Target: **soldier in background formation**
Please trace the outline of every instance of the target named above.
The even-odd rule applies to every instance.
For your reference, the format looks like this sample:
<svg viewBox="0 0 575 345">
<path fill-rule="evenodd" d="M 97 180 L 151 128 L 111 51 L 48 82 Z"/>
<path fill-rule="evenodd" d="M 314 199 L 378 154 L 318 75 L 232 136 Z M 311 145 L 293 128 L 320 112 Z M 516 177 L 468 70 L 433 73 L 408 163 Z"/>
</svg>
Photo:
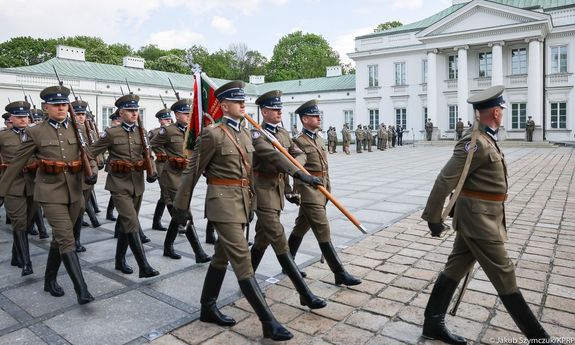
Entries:
<svg viewBox="0 0 575 345">
<path fill-rule="evenodd" d="M 110 193 L 110 196 L 107 208 L 106 217 L 107 220 L 116 221 L 117 219 L 114 215 L 113 210 L 115 209 L 113 199 Z M 109 115 L 110 123 L 110 127 L 108 128 L 115 127 L 121 124 L 120 116 L 119 115 L 118 110 L 120 109 L 116 109 L 113 113 Z M 105 165 L 106 172 L 110 172 L 108 170 L 108 164 Z"/>
<path fill-rule="evenodd" d="M 341 129 L 342 136 L 342 140 L 343 150 L 348 156 L 350 153 L 350 149 L 349 149 L 351 142 L 351 129 L 350 131 L 349 126 L 346 122 L 346 124 L 344 124 L 342 130 Z"/>
<path fill-rule="evenodd" d="M 526 138 L 528 142 L 532 142 L 533 140 L 533 133 L 535 129 L 535 123 L 533 119 L 532 121 L 532 116 L 528 116 L 528 120 L 526 122 Z"/>
<path fill-rule="evenodd" d="M 335 277 L 335 283 L 349 286 L 361 284 L 361 280 L 346 272 L 331 242 L 330 228 L 326 213 L 327 197 L 316 188 L 299 180 L 294 180 L 294 189 L 300 193 L 301 199 L 298 215 L 288 241 L 291 253 L 294 258 L 305 235 L 311 228 L 319 244 L 322 253 Z M 329 191 L 331 189 L 329 175 L 327 157 L 324 147 L 323 139 L 316 134 L 321 125 L 320 112 L 316 100 L 312 100 L 303 104 L 295 111 L 299 116 L 303 126 L 302 133 L 296 138 L 295 143 L 305 154 L 305 169 L 312 175 L 319 178 L 323 186 Z"/>
<path fill-rule="evenodd" d="M 378 143 L 379 141 L 378 149 L 383 151 L 387 149 L 388 135 L 388 133 L 386 127 L 384 123 L 381 123 L 378 130 Z"/>
<path fill-rule="evenodd" d="M 460 140 L 462 137 L 464 129 L 464 123 L 463 123 L 461 118 L 458 118 L 458 122 L 456 124 L 456 140 Z"/>
<path fill-rule="evenodd" d="M 398 125 L 396 129 L 397 143 L 398 146 L 403 146 L 403 138 L 404 130 L 402 126 L 400 125 Z"/>
<path fill-rule="evenodd" d="M 188 164 L 188 160 L 184 155 L 184 139 L 188 124 L 192 101 L 191 99 L 181 99 L 174 103 L 171 108 L 175 115 L 176 120 L 176 124 L 164 124 L 150 142 L 152 148 L 157 155 L 166 157 L 165 166 L 159 178 L 159 183 L 165 191 L 165 203 L 171 215 L 172 214 L 174 199 L 181 182 L 182 172 Z M 189 242 L 194 252 L 197 263 L 202 263 L 209 262 L 210 258 L 203 250 L 193 223 L 188 221 L 185 230 L 185 235 Z M 173 218 L 168 227 L 164 243 L 164 250 L 163 255 L 174 259 L 181 259 L 181 255 L 174 251 L 173 245 L 178 233 L 178 224 Z"/>
<path fill-rule="evenodd" d="M 327 133 L 328 139 L 328 152 L 331 153 L 336 153 L 337 141 L 337 135 L 335 127 L 330 126 L 330 127 Z"/>
<path fill-rule="evenodd" d="M 427 141 L 431 141 L 432 140 L 433 124 L 431 121 L 432 120 L 428 118 L 426 123 L 425 124 L 426 137 Z"/>
<path fill-rule="evenodd" d="M 388 133 L 390 140 L 391 147 L 395 147 L 396 145 L 397 134 L 396 133 L 395 126 L 391 125 L 389 127 L 389 133 Z"/>
<path fill-rule="evenodd" d="M 157 202 L 153 217 L 152 230 L 167 231 L 167 228 L 162 225 L 161 221 L 166 205 L 165 199 L 166 200 L 170 198 L 164 185 L 160 181 L 160 196 Z M 153 139 L 157 136 L 162 126 L 167 126 L 172 123 L 171 110 L 166 108 L 163 108 L 157 112 L 155 116 L 158 120 L 160 127 L 150 130 L 148 133 L 150 143 L 152 143 Z M 161 177 L 164 169 L 165 164 L 168 159 L 167 155 L 163 152 L 154 152 L 156 157 L 155 161 L 156 169 L 158 176 Z"/>
<path fill-rule="evenodd" d="M 73 230 L 74 223 L 81 214 L 83 206 L 82 184 L 84 166 L 80 158 L 79 142 L 73 127 L 68 118 L 70 106 L 68 98 L 70 90 L 61 86 L 53 86 L 43 90 L 39 96 L 45 101 L 45 109 L 48 114 L 48 120 L 25 130 L 14 159 L 2 177 L 0 184 L 0 198 L 6 197 L 14 181 L 19 177 L 30 158 L 36 155 L 39 167 L 34 187 L 34 199 L 40 203 L 52 228 L 53 237 L 47 259 L 44 286 L 44 290 L 56 297 L 64 296 L 64 291 L 56 280 L 59 267 L 63 263 L 73 283 L 79 305 L 89 303 L 94 299 L 88 290 L 82 272 L 76 251 Z M 97 174 L 85 177 L 87 183 L 95 184 Z"/>
<path fill-rule="evenodd" d="M 372 130 L 371 125 L 369 126 L 364 126 L 365 137 L 365 141 L 366 147 L 368 152 L 372 152 L 373 132 L 372 134 L 371 128 Z"/>
<path fill-rule="evenodd" d="M 361 153 L 363 152 L 362 147 L 363 149 L 364 133 L 361 123 L 357 127 L 356 131 L 355 129 L 356 147 L 356 153 Z"/>
<path fill-rule="evenodd" d="M 299 131 L 298 132 L 297 125 L 295 124 L 292 126 L 291 133 L 292 138 L 294 138 L 298 135 Z"/>
</svg>

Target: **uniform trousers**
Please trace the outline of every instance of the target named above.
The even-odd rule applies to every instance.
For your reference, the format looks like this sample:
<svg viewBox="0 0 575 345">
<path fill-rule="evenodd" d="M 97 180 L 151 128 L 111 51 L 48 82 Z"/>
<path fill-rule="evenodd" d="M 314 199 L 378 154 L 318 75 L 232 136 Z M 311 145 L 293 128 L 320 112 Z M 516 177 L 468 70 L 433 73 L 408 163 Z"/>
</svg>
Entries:
<svg viewBox="0 0 575 345">
<path fill-rule="evenodd" d="M 114 203 L 114 205 L 118 212 L 118 220 L 120 223 L 120 228 L 122 233 L 138 233 L 140 228 L 139 218 L 139 212 L 142 201 L 142 195 L 133 195 L 125 193 L 112 192 L 111 193 Z"/>
<path fill-rule="evenodd" d="M 66 204 L 59 204 L 42 202 L 41 205 L 50 226 L 51 226 L 53 235 L 51 243 L 51 247 L 58 248 L 60 253 L 75 252 L 76 249 L 73 231 L 74 224 L 84 209 L 84 200 L 81 198 L 80 200 Z"/>
<path fill-rule="evenodd" d="M 28 224 L 30 224 L 33 215 L 35 211 L 35 204 L 33 201 L 33 197 L 7 195 L 5 198 L 5 207 L 7 215 L 10 217 L 13 230 L 26 232 Z"/>
<path fill-rule="evenodd" d="M 277 256 L 278 255 L 288 253 L 289 249 L 284 229 L 280 221 L 280 210 L 269 208 L 262 208 L 258 207 L 256 211 L 257 219 L 253 248 L 263 251 L 271 244 Z"/>
<path fill-rule="evenodd" d="M 212 257 L 211 265 L 218 270 L 226 270 L 228 262 L 231 264 L 238 281 L 248 279 L 254 276 L 254 272 L 251 263 L 251 258 L 249 248 L 244 233 L 245 224 L 239 223 L 224 223 L 211 220 L 217 232 L 218 238 L 214 246 L 214 254 Z"/>
<path fill-rule="evenodd" d="M 461 234 L 457 232 L 452 251 L 448 258 L 445 268 L 443 272 L 452 280 L 459 281 L 472 269 L 475 262 L 478 262 L 495 288 L 499 295 L 508 295 L 518 291 L 515 272 L 515 267 L 513 263 L 509 258 L 506 250 L 502 241 L 487 240 L 472 238 Z"/>
<path fill-rule="evenodd" d="M 298 237 L 303 238 L 311 226 L 311 228 L 318 242 L 323 243 L 331 241 L 329 223 L 326 212 L 325 205 L 306 203 L 302 203 L 300 206 L 298 215 L 296 219 L 292 234 Z"/>
</svg>

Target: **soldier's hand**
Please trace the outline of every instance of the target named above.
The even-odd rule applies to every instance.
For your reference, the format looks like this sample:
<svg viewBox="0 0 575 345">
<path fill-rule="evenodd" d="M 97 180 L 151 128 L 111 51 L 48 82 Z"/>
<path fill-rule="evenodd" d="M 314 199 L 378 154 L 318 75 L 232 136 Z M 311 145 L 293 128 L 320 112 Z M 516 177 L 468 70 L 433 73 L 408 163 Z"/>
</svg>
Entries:
<svg viewBox="0 0 575 345">
<path fill-rule="evenodd" d="M 188 222 L 187 221 L 192 219 L 191 214 L 188 210 L 183 209 L 179 209 L 174 207 L 172 214 L 173 212 L 172 218 L 176 224 L 180 225 L 184 225 Z"/>
<path fill-rule="evenodd" d="M 285 194 L 286 199 L 291 203 L 299 206 L 300 204 L 300 196 L 299 194 L 291 193 L 287 193 L 289 194 Z"/>
<path fill-rule="evenodd" d="M 446 224 L 442 223 L 436 223 L 428 222 L 428 226 L 431 232 L 431 236 L 434 237 L 440 237 L 441 233 L 449 228 Z"/>
<path fill-rule="evenodd" d="M 105 166 L 105 162 L 103 161 L 99 161 L 97 164 L 98 170 L 102 170 Z"/>
<path fill-rule="evenodd" d="M 92 172 L 94 173 L 90 176 L 85 176 L 84 178 L 84 182 L 88 185 L 92 185 L 96 184 L 97 180 L 97 172 Z"/>
<path fill-rule="evenodd" d="M 309 175 L 300 170 L 299 170 L 294 173 L 293 177 L 298 179 L 312 186 L 323 185 L 323 183 L 320 178 L 315 176 Z"/>
<path fill-rule="evenodd" d="M 152 174 L 154 175 L 148 176 L 146 177 L 146 181 L 149 183 L 154 183 L 158 178 L 158 177 L 157 173 Z"/>
</svg>

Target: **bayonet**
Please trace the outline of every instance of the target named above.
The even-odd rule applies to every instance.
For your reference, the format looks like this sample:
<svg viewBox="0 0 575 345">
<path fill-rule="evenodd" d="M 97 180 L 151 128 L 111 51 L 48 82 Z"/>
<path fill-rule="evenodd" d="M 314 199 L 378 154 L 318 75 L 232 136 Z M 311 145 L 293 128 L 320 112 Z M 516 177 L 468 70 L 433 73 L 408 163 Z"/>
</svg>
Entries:
<svg viewBox="0 0 575 345">
<path fill-rule="evenodd" d="M 171 79 L 168 78 L 170 84 L 176 97 L 178 101 L 180 101 L 180 97 L 178 92 L 176 91 L 174 86 L 172 82 L 171 83 Z"/>
<path fill-rule="evenodd" d="M 165 108 L 167 109 L 167 106 L 164 100 L 163 99 L 162 95 L 160 93 L 159 95 L 161 100 L 164 107 Z"/>
<path fill-rule="evenodd" d="M 132 92 L 130 88 L 129 81 L 128 83 L 127 77 L 125 78 L 126 84 L 130 95 L 131 93 L 132 95 Z"/>
</svg>

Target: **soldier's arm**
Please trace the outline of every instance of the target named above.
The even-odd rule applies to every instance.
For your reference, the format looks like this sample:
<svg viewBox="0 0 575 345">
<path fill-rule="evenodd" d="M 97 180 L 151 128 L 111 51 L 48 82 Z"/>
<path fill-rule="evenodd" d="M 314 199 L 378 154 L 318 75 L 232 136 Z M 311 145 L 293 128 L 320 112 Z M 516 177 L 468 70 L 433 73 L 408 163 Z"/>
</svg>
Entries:
<svg viewBox="0 0 575 345">
<path fill-rule="evenodd" d="M 35 153 L 37 148 L 36 144 L 33 140 L 30 135 L 28 127 L 25 131 L 28 139 L 21 144 L 16 152 L 14 159 L 10 163 L 5 171 L 2 175 L 0 182 L 0 197 L 5 197 L 11 187 L 14 180 L 19 177 L 24 167 L 28 162 L 28 161 Z"/>
<path fill-rule="evenodd" d="M 89 147 L 89 150 L 92 156 L 95 157 L 105 152 L 111 144 L 112 143 L 110 138 L 109 129 L 105 129 L 107 130 L 103 131 L 100 137 L 93 145 Z"/>
<path fill-rule="evenodd" d="M 162 127 L 156 135 L 151 139 L 150 144 L 150 145 L 155 154 L 159 153 L 166 154 L 166 152 L 163 146 L 169 142 L 169 138 L 166 127 Z"/>
<path fill-rule="evenodd" d="M 293 163 L 278 150 L 274 147 L 272 143 L 266 138 L 262 135 L 257 136 L 257 134 L 261 134 L 257 131 L 252 132 L 252 143 L 255 149 L 255 155 L 256 155 L 263 160 L 268 162 L 275 166 L 280 172 L 288 173 L 293 176 L 295 171 L 299 170 Z"/>
</svg>

